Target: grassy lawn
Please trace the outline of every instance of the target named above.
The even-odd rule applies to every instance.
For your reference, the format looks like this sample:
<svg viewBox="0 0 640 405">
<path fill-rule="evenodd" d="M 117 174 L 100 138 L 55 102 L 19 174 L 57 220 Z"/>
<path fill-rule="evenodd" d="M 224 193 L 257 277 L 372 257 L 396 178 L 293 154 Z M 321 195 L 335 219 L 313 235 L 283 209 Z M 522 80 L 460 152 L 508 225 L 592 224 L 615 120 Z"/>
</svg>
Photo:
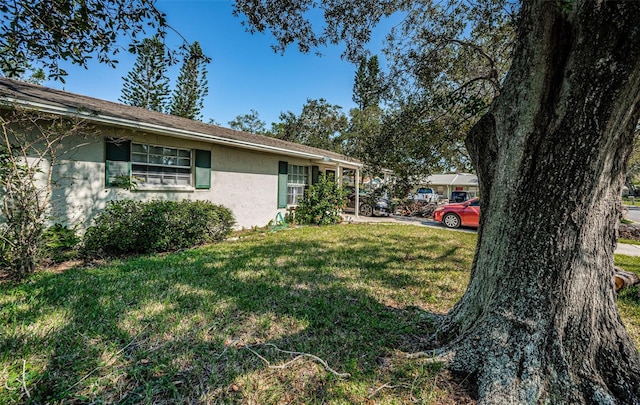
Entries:
<svg viewBox="0 0 640 405">
<path fill-rule="evenodd" d="M 430 314 L 444 313 L 460 298 L 468 281 L 476 235 L 415 226 L 391 225 L 345 225 L 320 228 L 299 228 L 271 234 L 251 234 L 241 239 L 178 253 L 115 261 L 87 268 L 42 271 L 23 284 L 0 286 L 0 403 L 26 402 L 30 399 L 35 403 L 184 403 L 189 402 L 267 404 L 350 404 L 457 403 L 462 388 L 452 377 L 424 359 L 405 359 L 405 354 L 421 350 L 431 329 Z M 635 288 L 620 295 L 620 310 L 636 342 L 640 347 L 640 302 Z M 640 274 L 640 259 L 618 256 L 617 263 Z"/>
<path fill-rule="evenodd" d="M 618 243 L 621 243 L 635 245 L 640 245 L 640 241 L 635 241 L 635 240 L 619 238 L 618 241 Z"/>
</svg>

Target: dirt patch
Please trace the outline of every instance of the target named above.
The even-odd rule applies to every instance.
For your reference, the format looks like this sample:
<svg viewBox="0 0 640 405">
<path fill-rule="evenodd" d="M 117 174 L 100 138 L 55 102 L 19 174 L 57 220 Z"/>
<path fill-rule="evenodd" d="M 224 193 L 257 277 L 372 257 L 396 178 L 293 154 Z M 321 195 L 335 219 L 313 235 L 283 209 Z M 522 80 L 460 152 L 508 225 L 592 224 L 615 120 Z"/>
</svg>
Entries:
<svg viewBox="0 0 640 405">
<path fill-rule="evenodd" d="M 476 400 L 477 386 L 468 375 L 454 373 L 447 370 L 442 370 L 438 375 L 438 387 L 450 394 L 445 397 L 440 399 L 437 403 L 439 405 L 476 405 Z"/>
</svg>

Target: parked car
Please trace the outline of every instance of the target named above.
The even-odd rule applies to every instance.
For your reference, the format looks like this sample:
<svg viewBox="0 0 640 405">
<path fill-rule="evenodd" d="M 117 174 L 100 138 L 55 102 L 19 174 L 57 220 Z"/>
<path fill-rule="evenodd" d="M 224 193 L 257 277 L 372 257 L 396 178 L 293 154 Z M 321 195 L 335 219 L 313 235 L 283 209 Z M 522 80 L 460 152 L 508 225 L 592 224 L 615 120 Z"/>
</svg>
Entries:
<svg viewBox="0 0 640 405">
<path fill-rule="evenodd" d="M 480 211 L 480 202 L 479 198 L 474 198 L 470 200 L 460 203 L 453 203 L 444 205 L 436 208 L 433 214 L 433 219 L 450 228 L 459 228 L 460 226 L 477 227 L 479 226 Z"/>
<path fill-rule="evenodd" d="M 365 192 L 361 191 L 359 197 L 359 215 L 368 216 L 389 216 L 391 212 L 391 205 L 390 200 L 381 196 L 375 197 Z M 348 197 L 346 208 L 345 210 L 355 212 L 355 193 L 350 193 Z"/>
<path fill-rule="evenodd" d="M 476 193 L 471 191 L 452 191 L 450 201 L 458 203 L 470 200 L 476 197 Z"/>
</svg>

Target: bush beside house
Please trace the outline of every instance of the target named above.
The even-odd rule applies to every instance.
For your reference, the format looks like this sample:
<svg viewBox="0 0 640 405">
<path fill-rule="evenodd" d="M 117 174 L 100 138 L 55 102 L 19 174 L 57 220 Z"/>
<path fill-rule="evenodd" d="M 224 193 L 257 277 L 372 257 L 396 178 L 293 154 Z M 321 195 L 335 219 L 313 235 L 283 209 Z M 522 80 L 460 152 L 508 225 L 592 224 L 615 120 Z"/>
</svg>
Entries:
<svg viewBox="0 0 640 405">
<path fill-rule="evenodd" d="M 232 231 L 235 220 L 230 210 L 225 207 L 202 201 L 141 201 L 119 200 L 110 202 L 106 209 L 95 218 L 95 224 L 88 229 L 84 238 L 83 251 L 87 256 L 116 255 L 135 253 L 147 253 L 173 251 L 225 239 Z"/>
<path fill-rule="evenodd" d="M 338 184 L 323 175 L 316 184 L 312 185 L 306 190 L 295 211 L 295 222 L 303 224 L 327 225 L 340 223 L 342 219 L 341 213 L 346 204 L 346 193 L 342 190 Z"/>
</svg>

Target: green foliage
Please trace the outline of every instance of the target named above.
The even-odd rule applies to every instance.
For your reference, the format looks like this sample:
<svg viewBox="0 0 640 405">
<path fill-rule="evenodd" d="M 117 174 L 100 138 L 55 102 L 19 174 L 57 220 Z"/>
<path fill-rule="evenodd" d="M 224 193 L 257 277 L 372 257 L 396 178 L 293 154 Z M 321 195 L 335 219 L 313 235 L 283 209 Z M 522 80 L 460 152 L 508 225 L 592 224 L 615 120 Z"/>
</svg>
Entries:
<svg viewBox="0 0 640 405">
<path fill-rule="evenodd" d="M 51 77 L 62 80 L 67 73 L 60 65 L 60 61 L 65 60 L 77 65 L 85 67 L 91 58 L 115 67 L 117 61 L 114 56 L 124 47 L 117 42 L 124 37 L 130 38 L 134 45 L 131 50 L 135 51 L 135 45 L 140 43 L 136 35 L 149 29 L 156 29 L 163 35 L 162 31 L 166 25 L 165 15 L 155 8 L 155 0 L 95 0 L 73 1 L 29 0 L 9 1 L 0 2 L 0 12 L 3 17 L 0 21 L 0 60 L 0 66 L 11 66 L 15 68 L 15 72 L 4 72 L 10 75 L 18 74 L 22 66 L 13 63 L 15 60 L 40 63 Z"/>
<path fill-rule="evenodd" d="M 517 2 L 502 0 L 486 2 L 469 2 L 461 0 L 447 0 L 440 2 L 379 2 L 371 0 L 356 2 L 327 2 L 313 3 L 324 12 L 325 22 L 313 26 L 306 18 L 310 5 L 300 0 L 275 4 L 266 1 L 237 0 L 235 13 L 246 15 L 250 26 L 257 31 L 271 31 L 278 43 L 276 48 L 283 51 L 290 43 L 296 43 L 304 52 L 327 43 L 345 43 L 345 57 L 358 65 L 354 81 L 353 99 L 359 107 L 352 115 L 348 132 L 344 136 L 344 152 L 363 160 L 369 166 L 390 169 L 407 180 L 442 171 L 469 171 L 473 169 L 464 143 L 465 136 L 499 92 L 511 62 L 515 17 L 518 7 Z M 371 38 L 372 28 L 386 17 L 399 20 L 386 37 L 387 45 L 384 51 L 388 71 L 380 75 L 377 55 L 367 59 L 365 47 Z M 374 111 L 383 95 L 386 110 Z"/>
<path fill-rule="evenodd" d="M 46 229 L 43 233 L 44 248 L 43 253 L 44 258 L 56 262 L 60 262 L 75 257 L 75 248 L 77 247 L 81 240 L 77 234 L 75 229 L 57 223 Z"/>
<path fill-rule="evenodd" d="M 138 182 L 137 178 L 127 175 L 117 175 L 111 183 L 112 186 L 118 187 L 130 191 L 134 191 L 138 189 Z"/>
<path fill-rule="evenodd" d="M 381 168 L 381 167 L 390 168 L 388 161 L 378 158 L 384 154 L 389 145 L 384 145 L 381 135 L 383 112 L 379 105 L 382 97 L 382 79 L 377 56 L 373 56 L 369 59 L 362 57 L 354 79 L 353 94 L 353 100 L 359 106 L 350 111 L 350 118 L 349 125 L 342 137 L 344 153 L 362 160 L 372 167 Z"/>
<path fill-rule="evenodd" d="M 138 48 L 138 55 L 133 68 L 123 79 L 124 81 L 120 101 L 126 104 L 160 112 L 164 111 L 167 99 L 169 95 L 169 80 L 166 75 L 167 67 L 165 60 L 165 47 L 161 40 L 157 36 L 152 38 L 145 38 L 142 43 Z"/>
<path fill-rule="evenodd" d="M 172 99 L 169 106 L 169 113 L 174 115 L 191 119 L 200 119 L 203 106 L 203 100 L 208 94 L 208 86 L 206 64 L 209 63 L 209 58 L 204 55 L 198 42 L 196 41 L 190 46 L 188 54 L 184 61 L 180 71 L 176 87 L 173 93 Z"/>
<path fill-rule="evenodd" d="M 321 175 L 318 183 L 310 186 L 305 192 L 296 209 L 295 218 L 296 222 L 303 224 L 307 224 L 326 225 L 339 223 L 342 221 L 341 212 L 346 204 L 346 193 L 333 181 L 326 176 Z"/>
<path fill-rule="evenodd" d="M 38 201 L 41 192 L 36 185 L 35 178 L 36 174 L 40 172 L 37 167 L 30 167 L 22 162 L 20 158 L 15 155 L 15 146 L 0 144 L 0 200 L 2 207 L 0 214 L 0 269 L 7 271 L 13 279 L 21 279 L 35 270 L 41 245 L 41 238 L 44 227 L 43 211 Z"/>
<path fill-rule="evenodd" d="M 236 116 L 234 120 L 228 122 L 229 126 L 233 129 L 251 133 L 262 134 L 266 132 L 265 122 L 259 119 L 259 113 L 255 110 L 251 109 L 249 113 L 241 115 Z"/>
<path fill-rule="evenodd" d="M 367 163 L 368 166 L 378 168 L 382 167 L 389 168 L 386 160 L 380 157 L 388 155 L 385 151 L 388 147 L 381 135 L 384 113 L 380 107 L 376 106 L 372 106 L 362 110 L 355 108 L 350 111 L 350 118 L 349 125 L 342 137 L 344 154 L 355 157 Z"/>
<path fill-rule="evenodd" d="M 364 110 L 370 107 L 375 107 L 379 106 L 382 94 L 382 81 L 377 54 L 369 58 L 363 57 L 360 62 L 354 81 L 353 92 L 353 100 L 358 106 L 359 110 Z"/>
<path fill-rule="evenodd" d="M 274 125 L 269 135 L 288 141 L 337 152 L 342 153 L 343 151 L 341 134 L 346 130 L 349 121 L 339 105 L 333 105 L 328 102 L 322 98 L 316 100 L 308 99 L 303 107 L 301 114 L 297 116 L 292 112 L 281 113 L 280 118 L 281 122 Z"/>
<path fill-rule="evenodd" d="M 474 171 L 464 143 L 464 137 L 471 124 L 477 116 L 473 115 L 462 126 L 457 122 L 460 116 L 454 116 L 444 107 L 436 107 L 423 95 L 409 97 L 401 103 L 392 111 L 387 112 L 382 119 L 380 131 L 369 142 L 369 148 L 364 149 L 363 160 L 373 167 L 383 167 L 393 170 L 396 176 L 405 182 L 434 173 L 459 172 Z M 435 113 L 439 110 L 442 114 L 435 119 L 431 114 L 424 114 L 427 109 Z M 453 111 L 456 107 L 448 103 Z"/>
<path fill-rule="evenodd" d="M 629 195 L 637 196 L 637 195 L 640 190 L 638 186 L 640 186 L 640 127 L 637 127 L 635 133 L 633 150 L 630 156 L 627 168 L 625 183 L 629 190 Z"/>
<path fill-rule="evenodd" d="M 9 60 L 0 57 L 0 71 L 4 77 L 35 84 L 42 84 L 47 78 L 43 69 L 33 65 L 26 57 L 22 56 L 22 57 Z M 5 48 L 0 50 L 0 55 L 9 50 Z"/>
<path fill-rule="evenodd" d="M 225 239 L 231 232 L 235 221 L 230 209 L 203 201 L 161 201 L 157 200 L 144 202 L 125 200 L 111 201 L 106 209 L 95 218 L 95 224 L 88 229 L 84 237 L 83 252 L 89 256 L 172 251 Z"/>
<path fill-rule="evenodd" d="M 42 258 L 44 246 L 43 233 L 52 215 L 50 203 L 54 190 L 59 185 L 51 179 L 61 157 L 64 139 L 73 136 L 85 137 L 89 134 L 97 135 L 100 130 L 77 119 L 66 117 L 62 118 L 35 111 L 23 111 L 18 108 L 1 116 L 0 123 L 0 252 L 2 254 L 0 266 L 14 279 L 22 279 L 34 271 Z"/>
</svg>

